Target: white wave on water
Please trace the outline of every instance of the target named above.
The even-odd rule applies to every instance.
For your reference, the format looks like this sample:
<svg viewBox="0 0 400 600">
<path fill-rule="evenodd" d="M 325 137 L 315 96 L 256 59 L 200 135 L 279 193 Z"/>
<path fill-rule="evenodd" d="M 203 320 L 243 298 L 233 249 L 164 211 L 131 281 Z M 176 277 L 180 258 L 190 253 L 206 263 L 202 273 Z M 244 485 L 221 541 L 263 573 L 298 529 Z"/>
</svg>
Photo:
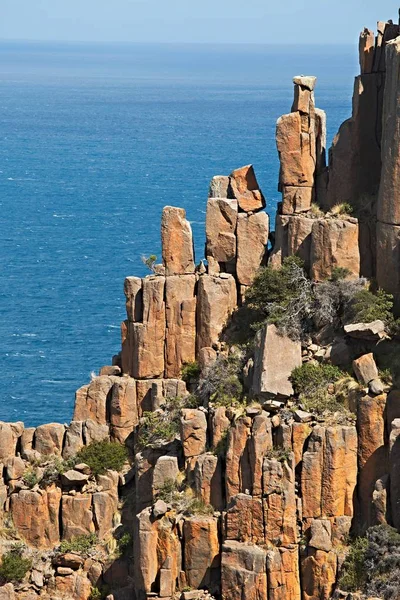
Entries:
<svg viewBox="0 0 400 600">
<path fill-rule="evenodd" d="M 106 325 L 106 327 L 113 329 L 120 329 L 120 326 L 116 325 L 108 324 L 110 325 Z"/>
</svg>

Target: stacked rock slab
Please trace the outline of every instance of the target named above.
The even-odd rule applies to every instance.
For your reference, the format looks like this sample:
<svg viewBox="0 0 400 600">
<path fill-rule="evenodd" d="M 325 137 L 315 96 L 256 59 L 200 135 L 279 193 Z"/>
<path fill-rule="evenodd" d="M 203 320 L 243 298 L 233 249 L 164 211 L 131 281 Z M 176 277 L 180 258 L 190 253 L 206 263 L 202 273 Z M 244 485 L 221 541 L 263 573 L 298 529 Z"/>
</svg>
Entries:
<svg viewBox="0 0 400 600">
<path fill-rule="evenodd" d="M 259 266 L 265 262 L 269 231 L 269 221 L 268 216 L 263 210 L 265 206 L 265 199 L 258 185 L 253 167 L 249 165 L 232 172 L 230 176 L 217 176 L 211 181 L 207 205 L 206 222 L 206 256 L 208 264 L 208 273 L 213 276 L 223 272 L 233 274 L 243 293 L 252 282 Z"/>
<path fill-rule="evenodd" d="M 340 219 L 333 213 L 323 214 L 322 208 L 326 203 L 327 179 L 328 175 L 325 158 L 326 136 L 326 118 L 324 112 L 315 108 L 314 97 L 315 77 L 294 77 L 295 90 L 292 112 L 277 119 L 276 138 L 281 167 L 280 172 L 279 189 L 282 193 L 282 203 L 278 209 L 276 220 L 275 241 L 269 262 L 274 267 L 279 267 L 287 256 L 298 255 L 304 262 L 305 268 L 313 279 L 319 281 L 330 277 L 334 268 L 339 267 L 346 269 L 351 277 L 358 277 L 360 272 L 359 229 L 358 220 L 349 216 Z"/>
</svg>

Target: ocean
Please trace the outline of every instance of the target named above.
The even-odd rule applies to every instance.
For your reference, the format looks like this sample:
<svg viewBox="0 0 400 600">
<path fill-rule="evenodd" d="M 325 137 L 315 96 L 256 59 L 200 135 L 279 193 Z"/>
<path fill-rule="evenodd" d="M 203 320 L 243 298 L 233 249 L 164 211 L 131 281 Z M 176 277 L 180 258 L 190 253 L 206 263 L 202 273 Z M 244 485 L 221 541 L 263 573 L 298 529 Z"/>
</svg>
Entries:
<svg viewBox="0 0 400 600">
<path fill-rule="evenodd" d="M 356 46 L 182 45 L 134 45 L 0 42 L 0 387 L 0 420 L 25 422 L 28 427 L 47 422 L 69 422 L 72 416 L 75 390 L 83 384 L 120 349 L 120 323 L 125 317 L 123 283 L 125 276 L 146 274 L 141 256 L 160 253 L 160 217 L 164 204 L 184 207 L 193 227 L 197 262 L 203 257 L 205 209 L 209 179 L 215 174 L 229 174 L 233 169 L 253 162 L 272 217 L 279 199 L 277 184 L 279 166 L 275 144 L 275 122 L 280 115 L 290 111 L 293 93 L 292 76 L 299 74 L 317 75 L 316 104 L 327 111 L 329 142 L 343 120 L 350 116 L 353 78 L 358 71 Z"/>
</svg>

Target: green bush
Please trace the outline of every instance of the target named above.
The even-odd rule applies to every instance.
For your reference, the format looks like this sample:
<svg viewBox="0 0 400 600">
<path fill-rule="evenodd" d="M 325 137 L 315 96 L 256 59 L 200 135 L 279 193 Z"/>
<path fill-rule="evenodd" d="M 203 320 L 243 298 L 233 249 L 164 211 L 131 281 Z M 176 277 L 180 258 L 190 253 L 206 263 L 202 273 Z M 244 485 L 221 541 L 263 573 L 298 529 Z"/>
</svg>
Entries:
<svg viewBox="0 0 400 600">
<path fill-rule="evenodd" d="M 103 596 L 104 597 L 100 589 L 96 586 L 92 588 L 89 598 L 89 600 L 102 600 Z"/>
<path fill-rule="evenodd" d="M 330 364 L 318 364 L 318 365 L 308 362 L 299 367 L 296 367 L 292 372 L 290 379 L 292 383 L 295 394 L 302 395 L 307 395 L 312 394 L 321 389 L 326 388 L 330 384 L 334 383 L 344 377 L 345 373 L 339 368 Z"/>
<path fill-rule="evenodd" d="M 275 459 L 282 463 L 290 461 L 291 457 L 292 457 L 292 453 L 289 449 L 280 447 L 275 447 L 267 451 L 266 455 L 265 455 L 267 459 Z"/>
<path fill-rule="evenodd" d="M 356 323 L 363 322 L 368 323 L 377 320 L 381 320 L 386 323 L 391 323 L 393 319 L 392 308 L 393 310 L 393 296 L 380 289 L 375 293 L 367 289 L 363 289 L 356 294 L 350 304 L 346 318 L 346 323 Z"/>
<path fill-rule="evenodd" d="M 180 431 L 180 419 L 179 421 L 180 409 L 175 407 L 174 409 L 161 412 L 144 412 L 140 425 L 137 438 L 137 444 L 140 449 L 148 447 L 157 447 L 163 444 L 173 441 Z"/>
<path fill-rule="evenodd" d="M 333 282 L 337 282 L 345 279 L 350 275 L 350 271 L 346 268 L 340 267 L 334 267 L 331 274 L 330 281 Z"/>
<path fill-rule="evenodd" d="M 339 585 L 343 590 L 353 592 L 360 591 L 368 597 L 374 596 L 388 600 L 398 600 L 400 573 L 400 534 L 393 528 L 388 525 L 378 525 L 368 529 L 364 538 L 358 538 L 351 545 L 349 553 L 343 565 L 341 575 L 339 579 Z"/>
<path fill-rule="evenodd" d="M 145 256 L 142 256 L 142 261 L 145 266 L 151 271 L 154 272 L 155 266 L 157 260 L 157 256 L 153 254 L 147 257 Z"/>
<path fill-rule="evenodd" d="M 181 371 L 181 377 L 183 381 L 187 382 L 187 383 L 198 379 L 201 371 L 199 364 L 195 361 L 193 362 L 185 363 L 182 368 Z"/>
<path fill-rule="evenodd" d="M 83 553 L 81 554 L 87 553 L 98 543 L 98 539 L 95 533 L 85 535 L 81 535 L 74 537 L 69 541 L 65 540 L 61 541 L 60 550 L 63 553 L 72 552 Z"/>
<path fill-rule="evenodd" d="M 86 463 L 90 468 L 93 474 L 97 475 L 105 473 L 109 469 L 119 471 L 121 470 L 128 457 L 128 453 L 126 447 L 114 442 L 110 442 L 107 440 L 97 442 L 93 442 L 79 451 L 76 457 L 79 462 Z"/>
<path fill-rule="evenodd" d="M 359 590 L 364 586 L 366 579 L 366 574 L 365 563 L 368 544 L 368 540 L 365 538 L 356 538 L 350 547 L 350 550 L 343 565 L 342 572 L 339 581 L 339 585 L 344 591 L 355 592 Z"/>
<path fill-rule="evenodd" d="M 118 554 L 122 556 L 122 555 L 126 553 L 131 549 L 133 548 L 132 543 L 133 543 L 132 536 L 129 532 L 126 532 L 119 538 L 117 542 Z"/>
<path fill-rule="evenodd" d="M 167 503 L 172 503 L 174 499 L 176 494 L 180 492 L 180 487 L 177 481 L 174 479 L 167 478 L 162 487 L 158 490 L 157 495 L 157 499 L 162 500 Z"/>
<path fill-rule="evenodd" d="M 28 487 L 32 489 L 33 487 L 39 483 L 39 478 L 37 474 L 32 468 L 28 468 L 25 472 L 23 476 L 23 481 Z"/>
<path fill-rule="evenodd" d="M 31 568 L 32 564 L 31 560 L 27 559 L 22 556 L 22 548 L 18 547 L 15 547 L 2 556 L 2 562 L 0 566 L 0 578 L 6 582 L 21 582 L 25 577 L 27 573 Z"/>
<path fill-rule="evenodd" d="M 242 404 L 246 401 L 243 395 L 243 385 L 241 380 L 243 364 L 243 357 L 239 354 L 233 354 L 229 356 L 221 355 L 207 370 L 199 388 L 196 393 L 203 402 L 212 401 L 215 406 L 230 406 Z"/>
</svg>

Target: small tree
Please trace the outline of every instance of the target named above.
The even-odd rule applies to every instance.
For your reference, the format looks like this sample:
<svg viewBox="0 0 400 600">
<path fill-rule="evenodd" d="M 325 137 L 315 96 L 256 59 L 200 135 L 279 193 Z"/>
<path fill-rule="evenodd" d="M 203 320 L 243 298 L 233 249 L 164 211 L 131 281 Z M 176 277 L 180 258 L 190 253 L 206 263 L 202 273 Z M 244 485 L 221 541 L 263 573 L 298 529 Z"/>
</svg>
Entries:
<svg viewBox="0 0 400 600">
<path fill-rule="evenodd" d="M 147 257 L 143 255 L 142 257 L 142 261 L 148 269 L 152 272 L 156 271 L 155 270 L 155 265 L 157 260 L 157 256 L 153 254 Z"/>
</svg>

